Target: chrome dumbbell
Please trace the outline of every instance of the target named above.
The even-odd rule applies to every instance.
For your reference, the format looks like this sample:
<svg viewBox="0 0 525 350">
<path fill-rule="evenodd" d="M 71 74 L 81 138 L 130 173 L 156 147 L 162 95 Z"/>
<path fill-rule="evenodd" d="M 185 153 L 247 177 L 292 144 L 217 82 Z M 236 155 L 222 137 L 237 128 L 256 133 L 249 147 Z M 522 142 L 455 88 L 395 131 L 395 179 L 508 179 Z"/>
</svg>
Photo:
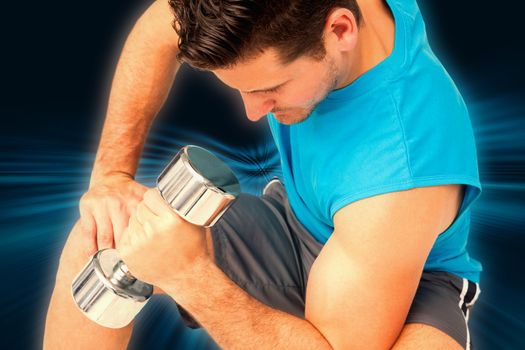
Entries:
<svg viewBox="0 0 525 350">
<path fill-rule="evenodd" d="M 205 149 L 195 146 L 186 146 L 178 153 L 160 175 L 157 180 L 157 188 L 162 196 L 175 212 L 190 223 L 207 227 L 212 226 L 222 215 L 240 192 L 239 182 L 232 171 L 227 165 Z M 119 257 L 115 249 L 105 249 L 95 253 L 87 264 L 74 280 L 72 286 L 72 293 L 75 303 L 86 316 L 100 325 L 111 328 L 120 328 L 129 324 L 149 300 L 153 292 L 153 286 L 135 278 L 124 263 Z"/>
</svg>

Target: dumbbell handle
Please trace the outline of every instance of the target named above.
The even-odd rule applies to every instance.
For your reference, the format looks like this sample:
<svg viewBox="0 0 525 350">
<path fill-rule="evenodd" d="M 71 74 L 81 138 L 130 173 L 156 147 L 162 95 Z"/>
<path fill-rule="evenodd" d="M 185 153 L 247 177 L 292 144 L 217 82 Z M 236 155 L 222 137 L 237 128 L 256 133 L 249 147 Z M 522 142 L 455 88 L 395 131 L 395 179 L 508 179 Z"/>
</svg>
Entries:
<svg viewBox="0 0 525 350">
<path fill-rule="evenodd" d="M 110 275 L 110 280 L 113 284 L 123 286 L 123 287 L 128 286 L 134 283 L 137 279 L 132 275 L 124 261 L 120 260 L 114 268 L 111 277 Z"/>
</svg>

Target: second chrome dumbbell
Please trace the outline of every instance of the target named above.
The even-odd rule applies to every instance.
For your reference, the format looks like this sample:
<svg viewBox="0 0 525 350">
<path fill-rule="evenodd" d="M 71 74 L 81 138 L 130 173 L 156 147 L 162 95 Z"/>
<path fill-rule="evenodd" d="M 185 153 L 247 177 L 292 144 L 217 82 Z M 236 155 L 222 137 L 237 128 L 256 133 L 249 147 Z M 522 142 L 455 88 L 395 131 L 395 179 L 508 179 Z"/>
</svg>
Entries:
<svg viewBox="0 0 525 350">
<path fill-rule="evenodd" d="M 222 215 L 240 192 L 239 182 L 232 171 L 227 165 L 205 149 L 195 146 L 186 146 L 178 153 L 157 179 L 157 187 L 160 193 L 173 210 L 190 223 L 206 227 L 212 226 Z M 74 280 L 72 286 L 72 293 L 75 303 L 86 316 L 100 325 L 111 328 L 120 328 L 129 324 L 145 305 L 153 293 L 153 286 L 135 278 L 124 263 L 119 257 L 115 249 L 106 249 L 97 252 Z"/>
</svg>

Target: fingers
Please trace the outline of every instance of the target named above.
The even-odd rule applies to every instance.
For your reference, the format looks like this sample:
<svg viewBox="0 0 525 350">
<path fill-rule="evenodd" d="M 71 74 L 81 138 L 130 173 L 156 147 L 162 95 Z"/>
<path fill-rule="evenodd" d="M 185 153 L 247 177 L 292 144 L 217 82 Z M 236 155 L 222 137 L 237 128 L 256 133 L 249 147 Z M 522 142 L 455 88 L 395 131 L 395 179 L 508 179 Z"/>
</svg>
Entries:
<svg viewBox="0 0 525 350">
<path fill-rule="evenodd" d="M 107 212 L 108 211 L 102 210 L 97 210 L 94 214 L 95 219 L 97 224 L 97 240 L 98 250 L 100 250 L 113 247 L 113 228 L 110 217 Z"/>
<path fill-rule="evenodd" d="M 90 188 L 81 198 L 80 203 L 81 224 L 84 237 L 86 250 L 93 254 L 96 250 L 108 248 L 113 248 L 120 239 L 128 225 L 131 214 L 135 214 L 138 204 L 142 201 L 144 193 L 147 192 L 148 188 L 132 180 L 126 179 L 127 180 L 107 178 L 106 181 Z M 144 220 L 149 220 L 150 213 L 142 208 Z"/>
<path fill-rule="evenodd" d="M 82 241 L 85 243 L 81 246 L 84 248 L 86 255 L 91 255 L 97 251 L 96 228 L 96 223 L 91 213 L 83 209 L 83 207 L 80 207 L 81 223 L 81 229 L 83 232 L 82 237 Z"/>
<path fill-rule="evenodd" d="M 142 231 L 142 226 L 140 222 L 138 221 L 136 216 L 134 215 L 132 215 L 129 220 L 129 226 L 128 224 L 127 232 L 132 232 L 134 237 L 135 236 L 140 235 L 140 234 Z M 133 235 L 129 235 L 128 233 L 128 238 L 129 238 Z"/>
<path fill-rule="evenodd" d="M 144 229 L 143 225 L 139 222 L 136 215 L 132 215 L 129 219 L 129 223 L 123 234 L 122 241 L 121 239 L 120 245 L 121 249 L 125 249 L 134 246 L 138 242 L 143 241 L 146 237 L 147 233 Z"/>
<path fill-rule="evenodd" d="M 113 247 L 113 228 L 108 214 L 103 205 L 99 203 L 94 203 L 90 196 L 85 195 L 81 198 L 80 205 L 80 210 L 82 221 L 81 225 L 85 236 L 86 245 L 86 249 L 95 251 L 101 249 Z"/>
<path fill-rule="evenodd" d="M 132 206 L 127 205 L 119 199 L 111 198 L 106 198 L 96 202 L 89 197 L 85 202 L 80 205 L 84 231 L 87 239 L 88 248 L 98 250 L 114 247 L 115 242 L 119 240 L 122 233 L 128 224 L 130 213 Z M 135 203 L 139 202 L 135 199 Z"/>
<path fill-rule="evenodd" d="M 144 194 L 144 193 L 150 188 L 141 184 L 137 183 L 138 186 L 135 187 L 134 190 L 135 195 L 140 198 L 143 198 Z"/>
<path fill-rule="evenodd" d="M 144 197 L 143 201 L 150 211 L 157 216 L 162 217 L 171 217 L 175 214 L 173 210 L 164 199 L 157 188 L 151 188 L 144 193 Z"/>
<path fill-rule="evenodd" d="M 129 224 L 123 231 L 119 240 L 115 241 L 115 248 L 120 251 L 122 248 L 130 245 L 130 235 L 128 234 L 129 226 Z"/>
<path fill-rule="evenodd" d="M 157 221 L 160 217 L 154 213 L 147 205 L 144 200 L 138 204 L 135 215 L 136 215 L 138 221 L 143 225 L 147 222 L 151 223 Z"/>
<path fill-rule="evenodd" d="M 112 224 L 113 232 L 113 239 L 115 244 L 119 241 L 121 237 L 123 232 L 128 225 L 130 214 L 131 212 L 127 209 L 117 208 L 119 207 L 110 209 L 110 215 Z"/>
</svg>

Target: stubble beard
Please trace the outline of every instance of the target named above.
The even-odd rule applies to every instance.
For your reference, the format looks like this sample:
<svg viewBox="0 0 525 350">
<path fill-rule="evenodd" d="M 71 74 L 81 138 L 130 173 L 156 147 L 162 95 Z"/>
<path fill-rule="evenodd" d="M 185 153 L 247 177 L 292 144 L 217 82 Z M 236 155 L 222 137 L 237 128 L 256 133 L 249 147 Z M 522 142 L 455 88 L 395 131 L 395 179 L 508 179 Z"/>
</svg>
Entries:
<svg viewBox="0 0 525 350">
<path fill-rule="evenodd" d="M 307 107 L 301 107 L 298 115 L 286 115 L 286 109 L 282 110 L 277 109 L 273 112 L 275 117 L 281 124 L 288 125 L 297 124 L 306 121 L 312 114 L 312 113 L 316 108 L 327 96 L 333 90 L 338 86 L 338 74 L 335 63 L 331 59 L 327 58 L 328 70 L 326 76 L 321 81 L 325 83 L 319 95 L 309 101 Z M 289 110 L 292 111 L 297 108 L 291 109 Z M 283 115 L 279 115 L 279 113 L 283 113 Z"/>
</svg>

